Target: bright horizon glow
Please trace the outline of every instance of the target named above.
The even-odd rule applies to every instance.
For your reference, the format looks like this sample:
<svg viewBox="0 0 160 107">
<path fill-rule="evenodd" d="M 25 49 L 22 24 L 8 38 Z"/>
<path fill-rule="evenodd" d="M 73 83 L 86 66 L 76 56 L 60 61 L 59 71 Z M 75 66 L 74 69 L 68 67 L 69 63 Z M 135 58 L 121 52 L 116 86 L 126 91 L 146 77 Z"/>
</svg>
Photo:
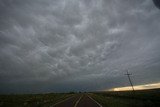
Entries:
<svg viewBox="0 0 160 107">
<path fill-rule="evenodd" d="M 160 88 L 160 83 L 153 83 L 151 84 L 147 84 L 134 86 L 135 91 L 136 90 L 140 90 L 151 89 Z M 132 87 L 130 86 L 126 86 L 128 87 L 120 87 L 109 89 L 109 91 L 127 91 L 132 90 Z M 107 91 L 108 91 L 108 90 L 107 89 Z"/>
</svg>

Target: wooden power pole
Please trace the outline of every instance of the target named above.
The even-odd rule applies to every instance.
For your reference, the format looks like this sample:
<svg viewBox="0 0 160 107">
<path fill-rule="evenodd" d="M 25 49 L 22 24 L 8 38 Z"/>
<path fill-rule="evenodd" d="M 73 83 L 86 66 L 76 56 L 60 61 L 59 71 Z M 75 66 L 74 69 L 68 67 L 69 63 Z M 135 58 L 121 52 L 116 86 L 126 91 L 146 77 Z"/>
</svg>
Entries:
<svg viewBox="0 0 160 107">
<path fill-rule="evenodd" d="M 133 92 L 135 91 L 133 85 L 132 81 L 131 80 L 130 75 L 133 75 L 129 73 L 127 69 L 127 73 L 124 75 L 127 75 L 129 81 L 132 88 Z"/>
</svg>

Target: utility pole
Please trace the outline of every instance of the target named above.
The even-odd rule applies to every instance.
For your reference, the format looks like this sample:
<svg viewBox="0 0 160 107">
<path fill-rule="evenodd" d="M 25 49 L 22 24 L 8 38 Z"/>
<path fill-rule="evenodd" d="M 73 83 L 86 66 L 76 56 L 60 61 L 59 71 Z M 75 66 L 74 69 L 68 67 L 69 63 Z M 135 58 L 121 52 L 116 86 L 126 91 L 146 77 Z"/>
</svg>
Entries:
<svg viewBox="0 0 160 107">
<path fill-rule="evenodd" d="M 128 78 L 133 91 L 134 92 L 135 91 L 131 80 L 130 77 L 130 75 L 133 75 L 129 73 L 127 69 L 127 73 L 124 75 L 127 75 Z"/>
</svg>

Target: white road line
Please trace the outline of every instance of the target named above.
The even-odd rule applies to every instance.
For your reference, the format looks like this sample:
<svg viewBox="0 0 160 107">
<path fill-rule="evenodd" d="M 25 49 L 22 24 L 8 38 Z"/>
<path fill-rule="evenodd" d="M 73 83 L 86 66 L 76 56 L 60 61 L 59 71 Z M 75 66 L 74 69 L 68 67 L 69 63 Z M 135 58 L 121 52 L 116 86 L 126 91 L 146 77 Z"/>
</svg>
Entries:
<svg viewBox="0 0 160 107">
<path fill-rule="evenodd" d="M 74 106 L 74 107 L 78 107 L 77 106 L 80 101 L 82 97 L 82 95 L 76 102 Z"/>
<path fill-rule="evenodd" d="M 99 104 L 99 107 L 102 107 L 102 105 L 100 104 L 91 97 L 88 95 L 87 95 L 90 99 L 94 101 L 98 106 Z"/>
<path fill-rule="evenodd" d="M 50 107 L 54 107 L 54 106 L 61 103 L 74 97 L 73 95 L 72 97 L 70 97 L 61 101 L 56 103 L 52 106 Z"/>
</svg>

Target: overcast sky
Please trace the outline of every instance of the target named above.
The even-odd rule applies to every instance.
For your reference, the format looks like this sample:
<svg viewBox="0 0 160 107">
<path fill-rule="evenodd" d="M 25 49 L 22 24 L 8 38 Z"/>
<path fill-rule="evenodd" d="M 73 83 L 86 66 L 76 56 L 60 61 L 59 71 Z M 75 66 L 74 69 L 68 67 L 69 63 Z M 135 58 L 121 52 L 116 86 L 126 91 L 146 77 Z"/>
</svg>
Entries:
<svg viewBox="0 0 160 107">
<path fill-rule="evenodd" d="M 154 83 L 160 82 L 160 10 L 153 4 L 152 0 L 0 0 L 0 93 L 19 93 L 42 92 L 56 92 L 79 91 L 91 91 L 107 89 L 115 87 L 128 86 L 129 84 L 127 77 L 125 75 L 127 68 L 132 75 L 133 84 L 136 85 Z"/>
</svg>

